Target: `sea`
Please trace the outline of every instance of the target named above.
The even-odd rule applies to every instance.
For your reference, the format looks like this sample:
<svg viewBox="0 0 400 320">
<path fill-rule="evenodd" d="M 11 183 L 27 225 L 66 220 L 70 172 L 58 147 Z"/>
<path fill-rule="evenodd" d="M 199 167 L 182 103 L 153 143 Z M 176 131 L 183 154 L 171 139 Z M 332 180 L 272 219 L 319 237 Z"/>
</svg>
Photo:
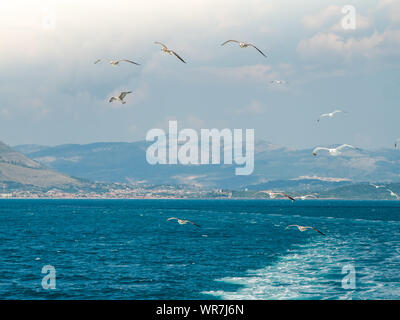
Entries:
<svg viewBox="0 0 400 320">
<path fill-rule="evenodd" d="M 400 299 L 400 201 L 349 201 L 309 200 L 292 202 L 284 200 L 79 200 L 2 199 L 0 203 L 0 299 L 206 299 L 261 299 L 265 300 L 292 299 L 318 300 L 323 299 Z M 311 229 L 301 232 L 295 227 L 286 228 L 293 224 L 313 227 L 323 232 L 325 236 Z M 177 223 L 169 217 L 187 219 L 199 225 Z"/>
</svg>

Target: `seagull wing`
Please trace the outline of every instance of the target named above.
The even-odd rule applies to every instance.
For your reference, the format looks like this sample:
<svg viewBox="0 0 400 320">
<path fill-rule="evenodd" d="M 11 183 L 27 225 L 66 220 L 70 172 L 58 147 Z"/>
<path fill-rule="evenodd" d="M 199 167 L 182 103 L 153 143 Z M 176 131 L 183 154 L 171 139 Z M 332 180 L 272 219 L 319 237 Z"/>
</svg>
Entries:
<svg viewBox="0 0 400 320">
<path fill-rule="evenodd" d="M 267 57 L 262 51 L 252 44 L 247 44 L 249 45 L 256 49 L 257 51 L 265 57 Z"/>
<path fill-rule="evenodd" d="M 119 97 L 120 99 L 124 99 L 127 94 L 132 93 L 132 91 L 127 91 L 129 92 L 121 92 L 120 96 Z"/>
<path fill-rule="evenodd" d="M 221 44 L 221 46 L 222 46 L 230 42 L 240 43 L 238 42 L 240 41 L 234 40 L 228 40 Z"/>
<path fill-rule="evenodd" d="M 342 145 L 336 148 L 336 150 L 340 150 L 346 148 L 358 149 L 359 151 L 359 148 L 357 148 L 351 145 L 345 144 Z"/>
<path fill-rule="evenodd" d="M 140 65 L 140 64 L 130 60 L 124 59 L 118 61 L 123 62 L 128 62 L 136 65 Z"/>
<path fill-rule="evenodd" d="M 285 194 L 283 195 L 292 201 L 296 201 L 294 198 L 287 194 Z"/>
<path fill-rule="evenodd" d="M 116 99 L 114 96 L 110 98 L 109 101 L 110 102 L 115 101 L 113 100 L 117 100 Z"/>
<path fill-rule="evenodd" d="M 187 220 L 188 222 L 195 226 L 200 228 L 201 227 L 197 224 L 189 220 Z"/>
<path fill-rule="evenodd" d="M 95 64 L 99 63 L 100 61 L 101 63 L 101 59 L 97 59 L 94 63 Z"/>
<path fill-rule="evenodd" d="M 317 229 L 312 227 L 310 227 L 310 228 L 319 233 L 322 235 L 326 236 L 327 235 Z"/>
<path fill-rule="evenodd" d="M 156 41 L 153 43 L 161 45 L 163 48 L 168 49 L 167 46 L 160 42 Z"/>
<path fill-rule="evenodd" d="M 171 217 L 166 220 L 168 221 L 173 220 L 177 220 L 179 219 L 175 217 Z"/>
<path fill-rule="evenodd" d="M 176 57 L 184 63 L 186 63 L 175 51 L 171 51 Z"/>
</svg>

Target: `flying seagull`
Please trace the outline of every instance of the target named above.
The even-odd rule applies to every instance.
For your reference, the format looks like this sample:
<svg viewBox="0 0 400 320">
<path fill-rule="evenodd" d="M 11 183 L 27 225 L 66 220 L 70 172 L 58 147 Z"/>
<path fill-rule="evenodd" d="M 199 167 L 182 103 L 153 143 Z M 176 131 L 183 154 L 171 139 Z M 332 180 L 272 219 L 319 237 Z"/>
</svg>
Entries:
<svg viewBox="0 0 400 320">
<path fill-rule="evenodd" d="M 294 197 L 296 199 L 304 200 L 309 199 L 315 199 L 319 198 L 317 196 L 313 194 L 308 194 L 310 195 L 306 195 Z"/>
<path fill-rule="evenodd" d="M 281 85 L 279 84 L 284 84 L 288 83 L 284 80 L 272 80 L 271 83 Z"/>
<path fill-rule="evenodd" d="M 287 198 L 294 202 L 295 200 L 296 202 L 295 198 L 294 198 L 287 194 L 283 192 L 264 191 L 260 191 L 256 193 L 264 193 L 268 194 L 271 199 L 275 199 L 278 196 L 282 196 Z"/>
<path fill-rule="evenodd" d="M 125 59 L 121 59 L 119 60 L 113 60 L 109 61 L 110 64 L 114 66 L 120 66 L 118 65 L 122 62 L 126 62 L 137 65 L 141 65 L 140 64 L 135 62 L 131 60 Z M 93 63 L 96 64 L 102 61 L 101 60 L 101 59 L 98 59 Z"/>
<path fill-rule="evenodd" d="M 263 52 L 254 45 L 250 43 L 240 42 L 236 40 L 228 40 L 226 41 L 220 45 L 223 46 L 228 43 L 231 42 L 233 42 L 238 43 L 241 48 L 246 48 L 250 46 L 254 48 L 261 54 L 265 57 L 267 57 Z"/>
<path fill-rule="evenodd" d="M 335 114 L 340 113 L 348 113 L 345 111 L 339 110 L 335 110 L 335 111 L 328 113 L 320 115 L 320 116 L 317 121 L 318 122 L 322 119 L 320 118 L 329 117 L 327 118 L 332 118 Z"/>
<path fill-rule="evenodd" d="M 195 226 L 200 227 L 200 226 L 193 222 L 189 220 L 180 219 L 175 217 L 171 217 L 166 220 L 168 221 L 173 220 L 177 220 L 177 222 L 181 225 L 183 225 L 189 223 Z"/>
<path fill-rule="evenodd" d="M 342 153 L 339 151 L 345 148 L 350 148 L 360 150 L 360 149 L 353 146 L 346 144 L 344 144 L 336 148 L 317 147 L 313 150 L 313 155 L 316 156 L 317 156 L 317 152 L 320 150 L 327 150 L 331 156 L 336 156 Z"/>
<path fill-rule="evenodd" d="M 370 185 L 376 188 L 377 189 L 381 188 L 385 188 L 384 184 L 383 186 L 382 184 L 381 186 L 370 183 Z"/>
<path fill-rule="evenodd" d="M 400 145 L 400 138 L 396 140 L 395 143 L 395 148 L 399 147 Z"/>
<path fill-rule="evenodd" d="M 174 55 L 180 60 L 184 63 L 186 63 L 176 52 L 167 48 L 167 46 L 160 42 L 156 41 L 155 44 L 158 44 L 162 46 L 161 51 L 162 51 L 171 55 L 173 54 Z"/>
<path fill-rule="evenodd" d="M 299 231 L 303 232 L 307 230 L 307 229 L 311 229 L 325 236 L 327 235 L 323 233 L 317 229 L 313 227 L 309 226 L 292 225 L 289 225 L 286 229 L 290 228 L 291 227 L 297 227 Z"/>
<path fill-rule="evenodd" d="M 132 91 L 127 91 L 129 92 L 121 92 L 119 96 L 115 96 L 111 97 L 109 101 L 110 103 L 114 101 L 119 101 L 123 104 L 127 103 L 122 99 L 124 99 L 126 95 L 132 93 Z"/>
<path fill-rule="evenodd" d="M 391 196 L 396 198 L 396 200 L 400 200 L 400 196 L 399 195 L 395 193 L 391 190 L 387 188 L 388 191 L 390 192 Z"/>
</svg>

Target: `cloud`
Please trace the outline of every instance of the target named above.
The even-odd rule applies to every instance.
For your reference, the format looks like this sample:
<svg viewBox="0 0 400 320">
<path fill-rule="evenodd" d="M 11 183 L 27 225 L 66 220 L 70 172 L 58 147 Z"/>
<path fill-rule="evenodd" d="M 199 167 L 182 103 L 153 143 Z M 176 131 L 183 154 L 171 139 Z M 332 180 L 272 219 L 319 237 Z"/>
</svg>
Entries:
<svg viewBox="0 0 400 320">
<path fill-rule="evenodd" d="M 369 36 L 359 38 L 351 37 L 346 39 L 345 37 L 336 34 L 332 32 L 326 33 L 320 32 L 309 39 L 301 40 L 297 49 L 300 54 L 304 57 L 315 57 L 317 56 L 326 58 L 328 56 L 339 56 L 348 58 L 371 57 L 376 57 L 377 55 L 381 55 L 393 53 L 394 47 L 398 47 L 400 43 L 400 30 L 394 30 L 388 29 L 381 33 L 375 32 Z"/>
<path fill-rule="evenodd" d="M 248 104 L 242 108 L 236 110 L 236 114 L 241 115 L 256 115 L 263 114 L 265 111 L 264 106 L 258 101 L 254 100 L 249 104 Z"/>
<path fill-rule="evenodd" d="M 340 20 L 341 11 L 341 7 L 333 5 L 331 5 L 318 13 L 314 15 L 310 15 L 303 18 L 302 22 L 305 27 L 309 29 L 319 29 L 329 22 L 331 22 L 335 17 L 335 19 L 339 18 Z"/>
</svg>

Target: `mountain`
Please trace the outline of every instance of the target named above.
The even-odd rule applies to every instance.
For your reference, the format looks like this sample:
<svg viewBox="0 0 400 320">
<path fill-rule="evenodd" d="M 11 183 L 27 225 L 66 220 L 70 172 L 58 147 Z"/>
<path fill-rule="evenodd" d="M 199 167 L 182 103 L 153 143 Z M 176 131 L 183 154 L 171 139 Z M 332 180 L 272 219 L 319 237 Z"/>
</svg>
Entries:
<svg viewBox="0 0 400 320">
<path fill-rule="evenodd" d="M 309 185 L 309 190 L 320 189 L 324 190 L 357 182 L 370 181 L 400 182 L 400 151 L 388 149 L 375 150 L 349 151 L 341 156 L 333 157 L 322 153 L 314 157 L 311 149 L 291 149 L 275 145 L 265 141 L 258 141 L 255 146 L 255 168 L 253 174 L 248 176 L 235 176 L 235 165 L 149 165 L 146 160 L 146 150 L 150 143 L 143 141 L 129 143 L 125 142 L 59 145 L 54 147 L 34 146 L 25 145 L 14 147 L 31 159 L 47 167 L 72 176 L 80 177 L 95 181 L 131 183 L 164 184 L 188 184 L 196 186 L 237 189 L 247 188 L 262 189 L 276 187 L 298 189 Z"/>
<path fill-rule="evenodd" d="M 43 188 L 69 186 L 73 185 L 77 186 L 82 185 L 80 181 L 67 175 L 59 173 L 45 167 L 41 164 L 12 149 L 12 148 L 0 141 L 0 184 L 4 187 L 12 188 L 35 187 Z"/>
</svg>

